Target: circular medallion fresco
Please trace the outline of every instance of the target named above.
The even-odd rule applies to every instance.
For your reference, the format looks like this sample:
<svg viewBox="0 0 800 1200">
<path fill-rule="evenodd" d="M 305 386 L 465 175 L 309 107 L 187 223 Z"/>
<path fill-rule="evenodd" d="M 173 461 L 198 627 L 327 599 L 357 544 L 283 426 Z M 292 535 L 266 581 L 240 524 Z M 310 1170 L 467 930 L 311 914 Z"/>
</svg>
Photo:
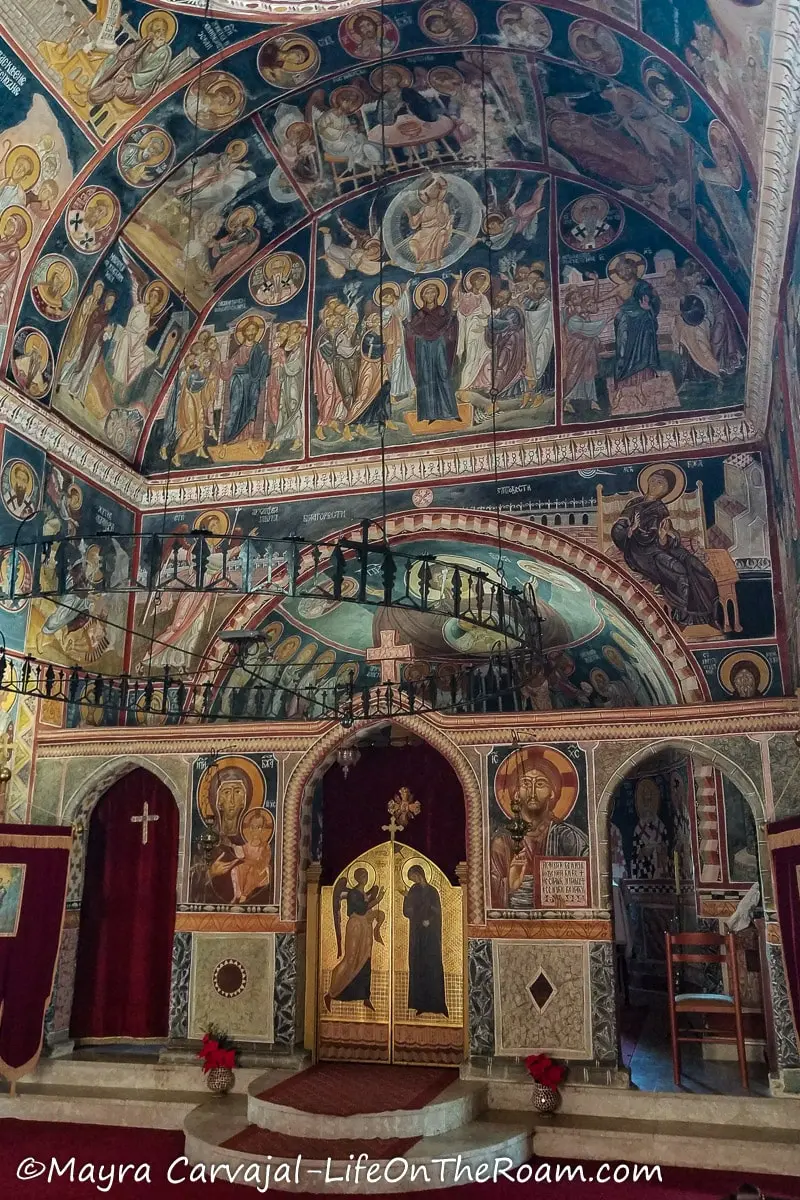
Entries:
<svg viewBox="0 0 800 1200">
<path fill-rule="evenodd" d="M 231 999 L 241 994 L 246 989 L 248 977 L 245 966 L 238 960 L 233 958 L 222 959 L 215 967 L 212 976 L 212 985 L 219 996 L 227 999 Z"/>
</svg>

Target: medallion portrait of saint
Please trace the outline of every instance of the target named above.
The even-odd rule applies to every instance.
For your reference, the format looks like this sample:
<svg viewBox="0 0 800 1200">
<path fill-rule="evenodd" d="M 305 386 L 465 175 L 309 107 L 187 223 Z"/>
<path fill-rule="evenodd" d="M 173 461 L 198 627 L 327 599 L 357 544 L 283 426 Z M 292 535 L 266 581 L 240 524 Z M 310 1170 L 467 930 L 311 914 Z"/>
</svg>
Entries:
<svg viewBox="0 0 800 1200">
<path fill-rule="evenodd" d="M 589 850 L 588 835 L 576 824 L 567 820 L 578 798 L 579 782 L 576 767 L 565 754 L 554 748 L 535 746 L 516 751 L 502 761 L 495 776 L 494 791 L 496 802 L 509 821 L 517 816 L 527 823 L 527 830 L 518 847 L 502 824 L 492 839 L 490 855 L 491 902 L 494 908 L 534 908 L 537 862 L 538 858 L 587 857 Z"/>
<path fill-rule="evenodd" d="M 332 971 L 328 990 L 323 998 L 326 1009 L 330 1013 L 332 1002 L 361 1002 L 367 1010 L 375 1011 L 372 999 L 372 956 L 374 944 L 384 945 L 382 931 L 387 914 L 379 906 L 384 896 L 384 888 L 377 886 L 374 867 L 367 863 L 355 865 L 350 874 L 345 874 L 337 880 L 333 893 L 333 923 L 336 936 L 337 962 Z M 342 940 L 342 907 L 344 903 L 346 919 Z"/>
<path fill-rule="evenodd" d="M 17 520 L 25 520 L 32 516 L 37 508 L 40 489 L 40 482 L 32 466 L 21 459 L 13 459 L 4 464 L 0 486 L 2 501 L 10 515 Z"/>
<path fill-rule="evenodd" d="M 31 297 L 38 311 L 49 320 L 62 321 L 68 318 L 73 310 L 79 289 L 77 275 L 74 267 L 66 258 L 55 254 L 45 256 L 38 261 L 31 275 L 30 288 Z"/>
</svg>

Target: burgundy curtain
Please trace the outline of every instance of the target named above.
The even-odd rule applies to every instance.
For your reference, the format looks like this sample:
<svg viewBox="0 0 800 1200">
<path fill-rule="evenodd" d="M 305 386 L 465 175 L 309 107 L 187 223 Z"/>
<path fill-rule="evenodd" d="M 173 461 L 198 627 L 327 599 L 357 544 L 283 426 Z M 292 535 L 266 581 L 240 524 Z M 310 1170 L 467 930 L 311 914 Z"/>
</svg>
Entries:
<svg viewBox="0 0 800 1200">
<path fill-rule="evenodd" d="M 324 776 L 321 838 L 322 882 L 331 885 L 336 877 L 355 857 L 389 837 L 380 827 L 388 822 L 387 804 L 401 786 L 407 786 L 423 808 L 398 837 L 403 843 L 420 851 L 434 862 L 456 883 L 455 866 L 466 859 L 466 816 L 463 790 L 453 767 L 435 750 L 426 744 L 413 744 L 408 746 L 368 747 L 361 750 L 361 758 L 346 776 L 338 765 L 333 765 Z"/>
<path fill-rule="evenodd" d="M 74 1038 L 111 1039 L 166 1038 L 168 1034 L 172 949 L 175 918 L 178 835 L 178 812 L 170 791 L 147 771 L 138 768 L 116 783 L 97 803 L 90 822 L 81 913 L 71 1034 Z M 146 845 L 142 843 L 144 823 L 133 819 L 141 816 L 146 802 L 149 816 Z"/>
<path fill-rule="evenodd" d="M 70 828 L 13 824 L 1 824 L 0 829 L 0 867 L 4 868 L 0 931 L 0 1074 L 12 1080 L 32 1070 L 40 1056 L 45 1015 L 52 991 L 62 931 L 72 834 Z"/>
<path fill-rule="evenodd" d="M 800 818 L 795 817 L 768 824 L 767 829 L 767 840 L 771 852 L 776 895 L 776 904 L 787 976 L 787 984 L 791 998 L 796 1031 L 800 1034 Z"/>
</svg>

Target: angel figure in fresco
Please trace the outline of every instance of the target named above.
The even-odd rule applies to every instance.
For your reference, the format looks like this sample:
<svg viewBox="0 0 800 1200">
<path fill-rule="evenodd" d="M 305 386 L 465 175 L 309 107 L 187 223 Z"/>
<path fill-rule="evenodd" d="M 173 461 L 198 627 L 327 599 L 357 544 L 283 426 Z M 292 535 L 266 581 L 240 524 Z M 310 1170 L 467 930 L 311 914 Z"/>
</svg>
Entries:
<svg viewBox="0 0 800 1200">
<path fill-rule="evenodd" d="M 522 203 L 517 204 L 524 177 L 520 175 L 507 198 L 500 202 L 494 182 L 490 181 L 488 186 L 489 202 L 486 218 L 486 230 L 493 250 L 500 250 L 506 247 L 513 237 L 520 234 L 528 241 L 534 241 L 537 235 L 540 215 L 546 208 L 545 194 L 548 178 L 544 175 L 536 183 L 530 198 Z"/>
<path fill-rule="evenodd" d="M 115 330 L 111 347 L 110 368 L 112 379 L 126 388 L 130 387 L 156 359 L 156 353 L 148 348 L 147 341 L 159 321 L 163 320 L 169 293 L 167 287 L 159 281 L 149 281 L 147 276 L 122 249 L 131 285 L 131 306 L 124 325 L 118 325 Z"/>
<path fill-rule="evenodd" d="M 586 834 L 574 824 L 553 818 L 553 810 L 559 797 L 560 779 L 556 771 L 550 771 L 545 761 L 527 771 L 520 780 L 514 798 L 519 807 L 520 816 L 528 823 L 528 830 L 517 850 L 508 833 L 500 832 L 492 839 L 490 865 L 492 905 L 497 908 L 518 908 L 529 909 L 534 906 L 534 885 L 536 858 L 540 856 L 553 857 L 588 857 L 589 848 Z"/>
<path fill-rule="evenodd" d="M 320 226 L 320 233 L 323 243 L 323 253 L 320 257 L 325 262 L 330 273 L 334 278 L 342 279 L 348 271 L 353 270 L 367 276 L 379 275 L 381 268 L 381 250 L 380 233 L 371 208 L 368 231 L 362 229 L 340 216 L 335 219 L 349 242 L 345 247 L 334 240 L 329 226 Z"/>
<path fill-rule="evenodd" d="M 374 1011 L 371 995 L 372 949 L 375 942 L 384 945 L 380 932 L 387 916 L 378 906 L 384 895 L 384 888 L 374 885 L 368 889 L 369 875 L 365 867 L 356 867 L 353 874 L 354 884 L 350 886 L 346 878 L 340 878 L 333 891 L 333 916 L 339 960 L 332 972 L 328 991 L 324 997 L 325 1008 L 330 1012 L 332 1002 L 361 1001 L 367 1009 Z M 347 923 L 345 928 L 344 951 L 342 950 L 341 911 L 343 900 L 346 904 Z"/>
</svg>

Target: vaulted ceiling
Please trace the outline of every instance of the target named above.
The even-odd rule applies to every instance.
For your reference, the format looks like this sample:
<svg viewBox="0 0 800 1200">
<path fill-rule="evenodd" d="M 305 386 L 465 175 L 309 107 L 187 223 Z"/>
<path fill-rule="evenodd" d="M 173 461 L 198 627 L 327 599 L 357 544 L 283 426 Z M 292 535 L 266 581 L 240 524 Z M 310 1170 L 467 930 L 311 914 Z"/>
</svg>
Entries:
<svg viewBox="0 0 800 1200">
<path fill-rule="evenodd" d="M 744 397 L 747 315 L 770 46 L 771 4 L 714 0 L 693 4 L 640 0 L 540 5 L 440 0 L 384 6 L 316 6 L 334 16 L 302 24 L 290 5 L 274 5 L 296 22 L 279 27 L 269 4 L 220 2 L 203 14 L 104 0 L 94 10 L 79 0 L 3 0 L 5 113 L 0 190 L 0 325 L 7 326 L 3 370 L 9 384 L 149 475 L 194 475 L 368 456 L 422 447 L 522 438 L 741 408 Z"/>
</svg>

